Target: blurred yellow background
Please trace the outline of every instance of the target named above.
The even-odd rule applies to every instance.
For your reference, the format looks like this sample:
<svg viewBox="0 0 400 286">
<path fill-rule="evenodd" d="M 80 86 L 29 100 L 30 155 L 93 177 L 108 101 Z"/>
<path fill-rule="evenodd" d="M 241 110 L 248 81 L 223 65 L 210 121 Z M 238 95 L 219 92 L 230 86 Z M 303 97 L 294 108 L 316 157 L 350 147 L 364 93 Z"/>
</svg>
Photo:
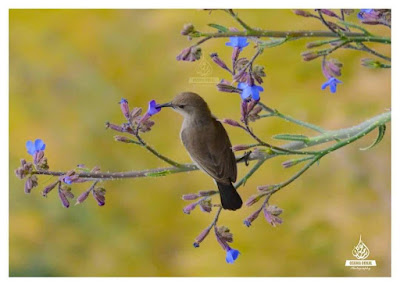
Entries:
<svg viewBox="0 0 400 286">
<path fill-rule="evenodd" d="M 191 22 L 201 31 L 214 30 L 206 25 L 215 22 L 229 27 L 238 25 L 226 13 L 195 10 L 10 10 L 10 258 L 10 276 L 389 276 L 391 263 L 390 246 L 390 125 L 383 141 L 373 149 L 363 152 L 358 148 L 367 146 L 375 139 L 375 133 L 326 157 L 299 179 L 272 198 L 271 202 L 284 209 L 282 225 L 273 229 L 261 215 L 249 229 L 242 222 L 254 209 L 245 207 L 236 212 L 222 212 L 220 224 L 229 226 L 234 235 L 233 247 L 242 253 L 233 265 L 225 263 L 225 255 L 212 234 L 196 250 L 192 245 L 194 239 L 212 220 L 214 213 L 202 213 L 197 209 L 190 215 L 183 214 L 182 194 L 213 188 L 213 181 L 201 172 L 184 173 L 153 179 L 148 178 L 106 182 L 106 205 L 99 208 L 91 197 L 83 204 L 66 209 L 62 207 L 55 190 L 45 200 L 39 193 L 53 179 L 40 176 L 40 185 L 29 195 L 23 194 L 24 183 L 13 175 L 21 158 L 30 159 L 25 148 L 25 141 L 40 138 L 47 144 L 46 152 L 51 170 L 68 170 L 82 163 L 89 167 L 100 165 L 103 171 L 127 171 L 159 167 L 167 165 L 139 147 L 113 141 L 114 131 L 104 129 L 104 122 L 122 123 L 123 119 L 117 102 L 124 96 L 131 105 L 146 108 L 150 98 L 164 103 L 181 91 L 193 91 L 203 95 L 216 117 L 239 119 L 240 95 L 218 92 L 213 84 L 189 84 L 189 78 L 197 76 L 198 63 L 177 62 L 174 57 L 191 43 L 179 33 L 184 24 Z M 299 53 L 305 50 L 305 39 L 266 50 L 256 63 L 265 65 L 267 75 L 261 97 L 264 103 L 284 113 L 331 130 L 355 125 L 390 108 L 390 70 L 373 70 L 360 66 L 360 59 L 370 55 L 350 50 L 337 52 L 333 56 L 345 64 L 337 94 L 319 88 L 325 80 L 320 69 L 320 60 L 304 63 Z M 156 124 L 151 132 L 143 136 L 154 148 L 180 162 L 190 162 L 189 158 L 179 140 L 181 117 L 170 110 L 153 117 Z M 238 10 L 240 15 L 250 26 L 274 30 L 324 29 L 318 21 L 296 16 L 289 10 Z M 276 158 L 267 162 L 239 191 L 245 201 L 260 185 L 278 183 L 290 177 L 298 168 L 283 169 L 281 163 L 288 158 Z M 279 133 L 301 133 L 312 136 L 316 133 L 275 118 L 269 118 L 254 123 L 255 131 L 265 139 L 276 144 L 270 137 Z M 356 271 L 344 266 L 361 234 L 378 266 L 368 271 Z M 230 62 L 231 48 L 225 46 L 226 39 L 216 39 L 203 44 L 203 53 L 212 66 L 212 77 L 229 79 L 228 74 L 211 62 L 207 55 L 216 51 L 225 62 Z M 226 126 L 233 144 L 254 142 L 243 132 Z M 389 36 L 388 28 L 369 27 L 374 32 Z M 87 189 L 86 185 L 72 185 L 76 196 Z M 242 54 L 250 57 L 254 52 L 250 45 Z M 249 168 L 240 164 L 239 177 Z M 379 50 L 390 54 L 390 46 Z M 358 22 L 354 14 L 351 19 Z"/>
</svg>

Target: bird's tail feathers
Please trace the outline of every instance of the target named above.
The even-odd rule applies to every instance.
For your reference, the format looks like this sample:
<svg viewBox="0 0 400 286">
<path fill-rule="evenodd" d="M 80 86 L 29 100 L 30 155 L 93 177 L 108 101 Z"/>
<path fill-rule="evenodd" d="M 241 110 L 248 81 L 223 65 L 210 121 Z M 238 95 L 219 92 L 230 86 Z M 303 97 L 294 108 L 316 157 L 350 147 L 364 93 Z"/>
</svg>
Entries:
<svg viewBox="0 0 400 286">
<path fill-rule="evenodd" d="M 217 185 L 219 190 L 221 201 L 222 207 L 225 209 L 232 210 L 236 210 L 242 207 L 242 200 L 232 183 L 226 184 L 221 183 L 217 182 Z"/>
</svg>

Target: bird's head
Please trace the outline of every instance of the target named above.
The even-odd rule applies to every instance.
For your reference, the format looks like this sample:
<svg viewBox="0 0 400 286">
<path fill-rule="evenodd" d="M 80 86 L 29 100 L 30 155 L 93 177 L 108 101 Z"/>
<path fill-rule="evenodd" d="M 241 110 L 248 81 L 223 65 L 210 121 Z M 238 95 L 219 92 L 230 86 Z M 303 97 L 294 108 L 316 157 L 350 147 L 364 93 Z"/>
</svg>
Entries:
<svg viewBox="0 0 400 286">
<path fill-rule="evenodd" d="M 200 115 L 211 114 L 207 104 L 202 97 L 195 93 L 191 92 L 184 92 L 177 95 L 171 102 L 159 105 L 160 108 L 167 107 L 171 107 L 177 112 L 181 114 L 185 117 L 190 116 Z"/>
</svg>

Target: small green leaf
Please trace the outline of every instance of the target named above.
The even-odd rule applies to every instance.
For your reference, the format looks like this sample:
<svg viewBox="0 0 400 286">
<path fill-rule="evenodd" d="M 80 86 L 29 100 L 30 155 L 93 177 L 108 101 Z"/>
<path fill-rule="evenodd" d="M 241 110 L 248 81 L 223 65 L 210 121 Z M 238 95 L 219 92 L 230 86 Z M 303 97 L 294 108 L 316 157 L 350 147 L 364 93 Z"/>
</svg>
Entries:
<svg viewBox="0 0 400 286">
<path fill-rule="evenodd" d="M 229 29 L 221 25 L 217 24 L 214 24 L 212 23 L 207 25 L 216 29 L 220 32 L 229 32 Z"/>
<path fill-rule="evenodd" d="M 378 135 L 375 141 L 369 146 L 364 148 L 360 148 L 361 151 L 365 151 L 370 149 L 379 143 L 380 143 L 383 138 L 385 134 L 386 129 L 386 125 L 380 125 L 378 131 Z"/>
<path fill-rule="evenodd" d="M 167 171 L 152 172 L 146 173 L 146 176 L 149 177 L 158 177 L 165 176 L 172 173 L 171 171 L 165 170 Z"/>
<path fill-rule="evenodd" d="M 275 139 L 282 140 L 293 141 L 297 141 L 308 142 L 309 140 L 309 138 L 307 136 L 294 134 L 279 134 L 272 137 Z"/>
<path fill-rule="evenodd" d="M 262 48 L 269 48 L 273 47 L 278 46 L 288 41 L 288 38 L 279 38 L 277 39 L 273 39 L 266 41 L 259 41 L 259 46 Z"/>
</svg>

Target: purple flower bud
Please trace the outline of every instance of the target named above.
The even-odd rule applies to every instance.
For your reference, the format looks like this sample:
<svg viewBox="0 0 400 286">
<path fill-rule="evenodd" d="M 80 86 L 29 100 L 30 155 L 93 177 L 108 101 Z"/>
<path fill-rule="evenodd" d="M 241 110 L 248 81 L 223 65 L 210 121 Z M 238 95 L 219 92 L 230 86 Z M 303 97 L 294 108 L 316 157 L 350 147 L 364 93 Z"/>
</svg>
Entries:
<svg viewBox="0 0 400 286">
<path fill-rule="evenodd" d="M 61 188 L 59 184 L 58 191 L 58 193 L 60 200 L 62 204 L 65 208 L 69 208 L 70 205 L 68 200 L 64 192 Z"/>
<path fill-rule="evenodd" d="M 251 99 L 248 105 L 247 110 L 248 113 L 252 112 L 255 106 L 258 104 L 259 100 L 259 99 L 257 100 Z"/>
<path fill-rule="evenodd" d="M 321 13 L 322 13 L 331 17 L 334 17 L 339 18 L 339 16 L 331 10 L 327 9 L 320 9 Z"/>
<path fill-rule="evenodd" d="M 251 206 L 260 200 L 261 197 L 257 195 L 253 195 L 251 196 L 250 196 L 248 200 L 246 202 L 246 206 Z"/>
<path fill-rule="evenodd" d="M 362 62 L 361 64 L 366 67 L 371 68 L 380 68 L 385 67 L 385 65 L 378 61 L 373 59 L 368 58 L 364 58 L 360 61 Z"/>
<path fill-rule="evenodd" d="M 195 209 L 198 204 L 198 202 L 196 202 L 191 204 L 190 204 L 186 206 L 183 208 L 183 212 L 186 214 L 190 214 L 191 211 Z"/>
<path fill-rule="evenodd" d="M 217 53 L 213 53 L 211 54 L 210 55 L 210 56 L 215 63 L 222 68 L 230 72 L 231 72 L 230 70 L 224 62 L 219 58 Z"/>
<path fill-rule="evenodd" d="M 59 184 L 59 181 L 56 181 L 47 186 L 45 188 L 42 192 L 42 196 L 45 197 L 47 197 L 47 195 L 50 191 L 54 189 L 57 184 Z"/>
<path fill-rule="evenodd" d="M 29 194 L 30 193 L 32 188 L 33 188 L 33 183 L 31 177 L 30 177 L 26 179 L 24 188 L 24 192 L 27 194 Z"/>
<path fill-rule="evenodd" d="M 341 67 L 343 66 L 340 62 L 335 59 L 331 59 L 325 61 L 322 68 L 323 70 L 324 75 L 328 78 L 331 77 L 336 77 L 341 76 Z"/>
<path fill-rule="evenodd" d="M 236 127 L 242 127 L 238 122 L 232 119 L 225 119 L 221 120 L 222 123 L 230 125 Z"/>
<path fill-rule="evenodd" d="M 22 166 L 23 170 L 26 174 L 28 174 L 32 173 L 33 169 L 33 164 L 29 162 L 28 162 Z"/>
<path fill-rule="evenodd" d="M 256 106 L 255 106 L 249 114 L 248 116 L 249 120 L 253 122 L 260 118 L 259 114 L 262 110 L 262 107 L 258 105 Z"/>
<path fill-rule="evenodd" d="M 205 229 L 197 236 L 193 245 L 195 246 L 193 247 L 199 247 L 201 242 L 207 237 L 211 229 L 210 227 L 209 227 Z"/>
<path fill-rule="evenodd" d="M 210 196 L 215 194 L 219 192 L 212 190 L 208 190 L 210 191 L 200 191 L 198 192 L 199 196 Z"/>
<path fill-rule="evenodd" d="M 250 147 L 251 149 L 251 146 L 242 144 L 238 144 L 240 145 L 236 145 L 231 148 L 233 152 L 248 150 Z"/>
<path fill-rule="evenodd" d="M 315 59 L 321 56 L 316 52 L 308 51 L 301 53 L 301 57 L 302 56 L 304 61 L 310 61 Z"/>
<path fill-rule="evenodd" d="M 119 103 L 120 105 L 121 110 L 124 116 L 127 120 L 130 120 L 130 114 L 128 102 L 126 99 L 122 98 Z"/>
<path fill-rule="evenodd" d="M 92 190 L 92 194 L 96 201 L 99 206 L 103 206 L 105 203 L 105 194 L 106 190 L 104 188 L 98 187 Z"/>
<path fill-rule="evenodd" d="M 84 192 L 78 197 L 75 205 L 83 203 L 88 197 L 90 193 L 92 190 L 90 189 Z"/>
<path fill-rule="evenodd" d="M 233 63 L 235 63 L 238 58 L 241 51 L 242 50 L 238 47 L 234 47 L 233 49 L 231 58 Z"/>
<path fill-rule="evenodd" d="M 247 73 L 245 68 L 244 68 L 240 70 L 233 76 L 233 80 L 237 82 L 248 82 L 246 81 L 250 78 L 248 73 Z"/>
<path fill-rule="evenodd" d="M 293 166 L 297 164 L 294 163 L 298 160 L 297 159 L 293 160 L 293 159 L 286 161 L 282 163 L 282 165 L 284 168 L 288 168 Z"/>
<path fill-rule="evenodd" d="M 310 17 L 314 16 L 313 14 L 307 11 L 298 9 L 294 9 L 293 12 L 297 15 L 305 17 Z"/>
<path fill-rule="evenodd" d="M 187 59 L 189 56 L 191 49 L 191 47 L 190 47 L 183 49 L 181 52 L 176 58 L 178 61 L 183 60 L 183 61 L 187 60 Z"/>
<path fill-rule="evenodd" d="M 35 153 L 33 157 L 35 166 L 36 164 L 37 166 L 40 162 L 41 164 L 41 162 L 44 157 L 44 151 L 41 150 L 36 152 Z"/>
<path fill-rule="evenodd" d="M 24 170 L 20 167 L 18 168 L 14 171 L 16 176 L 20 179 L 23 179 L 24 177 Z"/>
<path fill-rule="evenodd" d="M 194 200 L 200 197 L 199 196 L 198 194 L 184 194 L 182 197 L 183 200 Z"/>
<path fill-rule="evenodd" d="M 148 119 L 144 120 L 146 121 L 140 123 L 139 128 L 139 129 L 141 132 L 145 132 L 150 131 L 152 126 L 155 124 L 154 121 L 152 121 Z M 145 115 L 147 115 L 146 113 Z"/>
<path fill-rule="evenodd" d="M 218 90 L 218 91 L 222 92 L 237 93 L 241 94 L 241 90 L 237 88 L 236 87 L 231 85 L 228 81 L 224 80 L 220 80 L 222 81 L 216 85 Z"/>
<path fill-rule="evenodd" d="M 127 137 L 119 135 L 115 135 L 114 138 L 115 141 L 126 143 L 132 143 L 135 141 Z"/>
<path fill-rule="evenodd" d="M 246 117 L 247 119 L 247 108 L 248 102 L 246 100 L 242 100 L 241 107 L 241 121 L 244 122 L 245 120 Z"/>
<path fill-rule="evenodd" d="M 113 130 L 121 132 L 125 132 L 125 130 L 120 126 L 113 124 L 109 122 L 106 122 L 105 125 L 106 129 L 109 128 Z"/>
<path fill-rule="evenodd" d="M 142 108 L 134 107 L 131 112 L 130 115 L 131 121 L 135 120 L 142 112 Z"/>
<path fill-rule="evenodd" d="M 262 209 L 261 208 L 257 210 L 248 217 L 245 219 L 244 224 L 248 227 L 250 227 L 252 222 L 258 217 L 260 212 L 261 212 Z"/>
</svg>

